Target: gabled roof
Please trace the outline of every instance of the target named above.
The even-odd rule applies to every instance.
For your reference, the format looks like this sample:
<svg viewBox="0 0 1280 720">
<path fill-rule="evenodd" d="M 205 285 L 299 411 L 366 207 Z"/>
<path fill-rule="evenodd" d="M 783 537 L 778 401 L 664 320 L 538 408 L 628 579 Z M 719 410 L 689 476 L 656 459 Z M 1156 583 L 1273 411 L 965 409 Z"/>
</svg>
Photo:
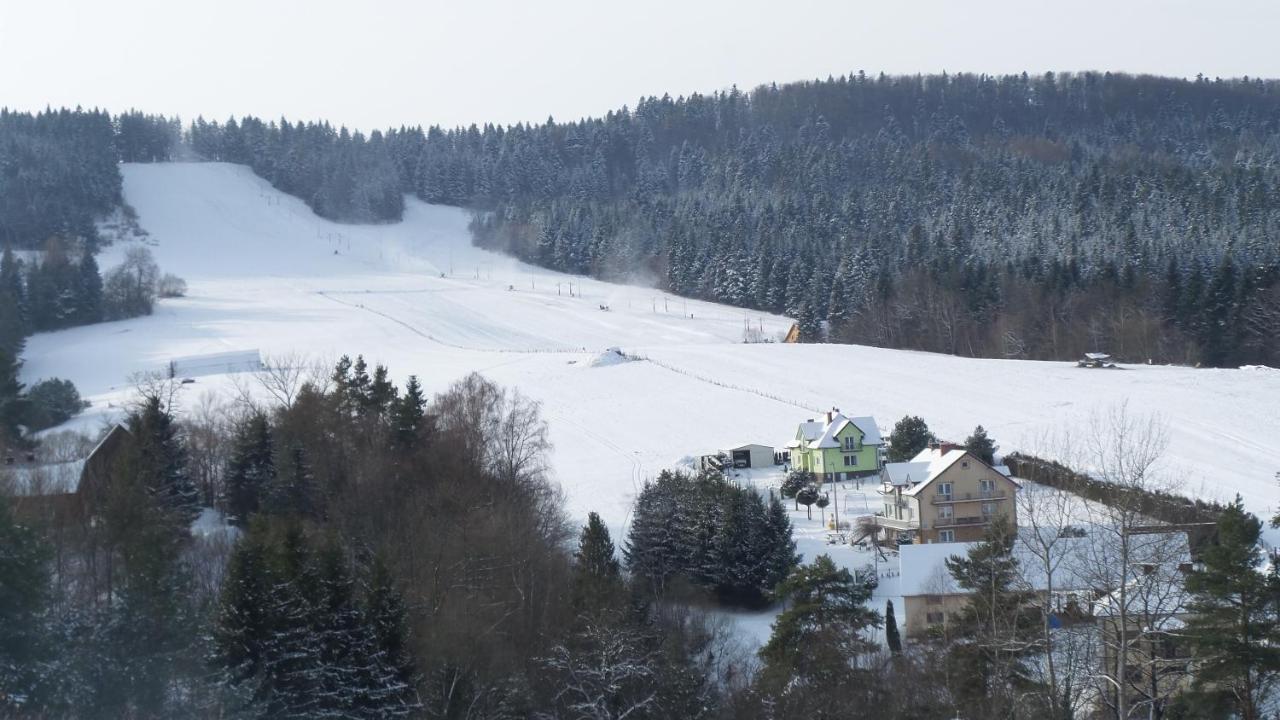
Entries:
<svg viewBox="0 0 1280 720">
<path fill-rule="evenodd" d="M 110 439 L 119 433 L 130 434 L 129 428 L 117 422 L 84 457 L 68 461 L 32 463 L 3 468 L 11 481 L 13 494 L 25 496 L 71 494 L 78 493 L 83 479 L 85 464 L 105 446 Z"/>
<path fill-rule="evenodd" d="M 934 449 L 925 449 L 914 458 L 906 465 L 927 465 L 927 471 L 923 479 L 912 478 L 914 485 L 903 492 L 907 495 L 915 495 L 927 485 L 952 466 L 956 462 L 970 453 L 962 449 L 953 449 L 943 453 Z M 886 470 L 892 465 L 887 463 Z"/>
<path fill-rule="evenodd" d="M 75 493 L 79 486 L 86 459 L 81 459 L 52 463 L 33 463 L 4 467 L 5 473 L 12 483 L 11 490 L 15 496 L 36 496 L 70 494 Z"/>
<path fill-rule="evenodd" d="M 929 476 L 930 462 L 904 462 L 902 463 L 889 463 L 884 466 L 884 472 L 890 483 L 895 486 L 909 486 L 916 483 L 923 483 Z"/>
<path fill-rule="evenodd" d="M 1160 601 L 1166 611 L 1183 613 L 1185 604 L 1181 567 L 1191 561 L 1187 536 L 1184 531 L 1134 536 L 1130 546 L 1131 556 L 1129 577 L 1123 580 L 1128 587 L 1152 587 L 1162 594 Z M 1054 592 L 1112 591 L 1122 580 L 1118 573 L 1112 578 L 1096 570 L 1099 558 L 1115 557 L 1117 540 L 1113 531 L 1092 526 L 1083 537 L 1062 537 L 1052 545 Z M 900 574 L 899 591 L 903 596 L 963 593 L 946 569 L 945 562 L 949 557 L 963 558 L 977 542 L 902 545 L 899 549 Z M 1019 540 L 1013 545 L 1013 556 L 1019 560 L 1019 580 L 1027 589 L 1043 591 L 1049 587 L 1043 559 L 1034 554 L 1026 540 L 1036 531 L 1030 528 L 1018 528 Z M 1118 600 L 1109 593 L 1096 600 L 1093 611 L 1099 615 L 1111 615 L 1119 605 Z M 1126 597 L 1132 611 L 1138 609 L 1149 599 L 1136 593 Z M 1058 532 L 1044 527 L 1041 532 Z"/>
<path fill-rule="evenodd" d="M 798 438 L 802 438 L 806 448 L 815 449 L 837 448 L 841 445 L 836 438 L 847 426 L 853 425 L 861 432 L 863 445 L 879 445 L 883 444 L 877 425 L 873 417 L 867 416 L 849 418 L 834 410 L 829 422 L 811 420 L 800 424 L 797 433 Z M 798 439 L 788 444 L 788 447 L 797 447 L 801 444 Z"/>
</svg>

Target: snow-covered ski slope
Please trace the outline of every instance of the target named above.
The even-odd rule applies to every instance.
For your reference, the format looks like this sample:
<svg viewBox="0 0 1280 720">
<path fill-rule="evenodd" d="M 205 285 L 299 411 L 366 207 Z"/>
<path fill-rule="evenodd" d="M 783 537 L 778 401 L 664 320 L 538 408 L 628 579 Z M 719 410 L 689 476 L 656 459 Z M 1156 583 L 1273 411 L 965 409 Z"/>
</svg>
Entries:
<svg viewBox="0 0 1280 720">
<path fill-rule="evenodd" d="M 835 404 L 847 413 L 875 415 L 885 429 L 906 413 L 920 415 L 942 436 L 959 439 L 982 423 L 1006 450 L 1042 450 L 1046 434 L 1080 435 L 1095 412 L 1127 399 L 1130 413 L 1160 413 L 1171 429 L 1166 468 L 1184 478 L 1186 492 L 1224 500 L 1238 491 L 1255 512 L 1270 513 L 1280 492 L 1280 371 L 1131 366 L 1119 371 L 1083 371 L 1068 363 L 979 360 L 857 346 L 743 344 L 744 324 L 777 338 L 790 324 L 785 318 L 668 296 L 644 287 L 610 284 L 538 269 L 470 246 L 466 211 L 408 200 L 403 222 L 379 226 L 345 226 L 317 218 L 301 201 L 278 192 L 244 167 L 222 164 L 124 165 L 124 197 L 135 209 L 162 269 L 183 276 L 191 285 L 187 298 L 161 301 L 154 316 L 36 336 L 28 342 L 24 380 L 56 376 L 71 378 L 96 407 L 80 423 L 96 423 L 127 395 L 131 373 L 163 368 L 171 358 L 257 348 L 267 354 L 302 353 L 331 360 L 344 352 L 386 364 L 399 379 L 415 373 L 433 391 L 474 370 L 539 400 L 550 423 L 555 479 L 564 487 L 575 518 L 595 509 L 620 530 L 641 480 L 688 457 L 749 441 L 782 446 L 798 423 Z M 209 389 L 229 393 L 231 376 L 202 376 L 185 390 L 188 403 Z M 648 361 L 592 363 L 613 345 Z"/>
</svg>

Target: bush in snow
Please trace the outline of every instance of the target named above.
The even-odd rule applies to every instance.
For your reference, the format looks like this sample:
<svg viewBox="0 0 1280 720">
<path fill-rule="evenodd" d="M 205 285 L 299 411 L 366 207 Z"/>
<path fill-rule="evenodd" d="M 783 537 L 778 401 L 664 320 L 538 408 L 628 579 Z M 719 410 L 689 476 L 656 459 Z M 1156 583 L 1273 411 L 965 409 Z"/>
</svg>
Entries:
<svg viewBox="0 0 1280 720">
<path fill-rule="evenodd" d="M 157 293 L 160 298 L 169 298 L 184 297 L 187 291 L 187 284 L 185 280 L 171 273 L 165 273 L 159 280 L 157 288 Z"/>
<path fill-rule="evenodd" d="M 89 406 L 88 402 L 83 401 L 72 381 L 55 378 L 38 381 L 27 393 L 26 424 L 30 430 L 37 431 L 60 425 Z"/>
<path fill-rule="evenodd" d="M 151 314 L 158 291 L 159 269 L 148 249 L 141 247 L 135 247 L 128 250 L 124 261 L 118 266 L 107 272 L 104 281 L 103 295 L 105 316 L 109 319 L 121 319 Z"/>
</svg>

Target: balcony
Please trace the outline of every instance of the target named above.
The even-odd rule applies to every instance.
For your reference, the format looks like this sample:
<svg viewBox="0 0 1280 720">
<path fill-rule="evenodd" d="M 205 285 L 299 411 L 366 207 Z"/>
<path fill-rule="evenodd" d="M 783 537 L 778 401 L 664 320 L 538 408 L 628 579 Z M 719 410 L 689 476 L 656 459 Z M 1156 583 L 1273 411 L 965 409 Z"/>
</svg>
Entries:
<svg viewBox="0 0 1280 720">
<path fill-rule="evenodd" d="M 936 495 L 931 498 L 931 503 L 935 505 L 962 502 L 987 501 L 997 501 L 1007 499 L 1007 494 L 1002 490 L 992 490 L 990 491 L 985 491 L 958 493 L 953 493 L 949 495 Z"/>
<path fill-rule="evenodd" d="M 935 519 L 932 524 L 932 528 L 947 528 L 965 526 L 985 525 L 991 521 L 992 516 L 971 516 L 961 517 L 939 518 Z"/>
<path fill-rule="evenodd" d="M 900 530 L 911 530 L 920 528 L 919 520 L 909 519 L 902 519 L 889 517 L 883 514 L 883 512 L 879 512 L 874 515 L 875 524 L 879 526 L 889 528 Z"/>
</svg>

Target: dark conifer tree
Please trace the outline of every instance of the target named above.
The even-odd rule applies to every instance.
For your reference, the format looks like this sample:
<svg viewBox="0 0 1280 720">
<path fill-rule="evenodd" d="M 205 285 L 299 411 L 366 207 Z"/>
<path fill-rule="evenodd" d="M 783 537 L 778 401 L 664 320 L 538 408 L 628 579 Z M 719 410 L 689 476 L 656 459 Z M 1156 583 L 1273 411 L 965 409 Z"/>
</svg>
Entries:
<svg viewBox="0 0 1280 720">
<path fill-rule="evenodd" d="M 242 527 L 246 526 L 251 518 L 264 504 L 264 498 L 275 488 L 277 481 L 273 435 L 268 418 L 261 412 L 254 412 L 238 424 L 235 434 L 234 444 L 223 482 L 223 502 L 229 523 Z"/>
<path fill-rule="evenodd" d="M 403 395 L 392 402 L 392 431 L 396 444 L 403 448 L 410 448 L 416 445 L 425 426 L 425 411 L 426 401 L 417 377 L 411 375 L 406 383 Z"/>
<path fill-rule="evenodd" d="M 900 654 L 902 651 L 902 643 L 895 616 L 894 606 L 892 600 L 887 600 L 886 605 L 884 618 L 886 634 L 886 644 L 890 651 L 895 654 Z"/>
<path fill-rule="evenodd" d="M 1280 608 L 1275 603 L 1280 594 L 1280 578 L 1274 570 L 1268 574 L 1263 573 L 1261 522 L 1245 510 L 1238 496 L 1223 512 L 1217 526 L 1217 541 L 1202 552 L 1200 564 L 1186 576 L 1186 590 L 1193 595 L 1188 610 L 1187 633 L 1192 640 L 1194 655 L 1197 659 L 1194 686 L 1197 695 L 1217 697 L 1243 720 L 1258 720 L 1265 717 L 1269 694 L 1280 679 Z"/>
<path fill-rule="evenodd" d="M 284 465 L 276 475 L 274 484 L 269 488 L 265 503 L 267 511 L 274 515 L 310 519 L 317 519 L 323 516 L 324 506 L 323 496 L 308 461 L 304 449 L 299 445 L 294 445 L 289 451 Z"/>
<path fill-rule="evenodd" d="M 595 597 L 599 595 L 591 586 L 612 588 L 620 587 L 621 577 L 620 565 L 609 531 L 597 513 L 591 512 L 588 516 L 588 521 L 581 531 L 578 549 L 574 557 L 574 581 L 583 591 L 584 597 Z"/>
<path fill-rule="evenodd" d="M 199 493 L 188 473 L 187 455 L 173 418 L 158 396 L 144 398 L 141 406 L 129 416 L 128 426 L 133 439 L 125 461 L 131 473 L 139 479 L 158 504 L 183 533 L 199 512 Z"/>
<path fill-rule="evenodd" d="M 33 529 L 25 525 L 15 516 L 8 498 L 0 494 L 0 611 L 0 715 L 38 715 L 53 698 L 47 696 L 50 684 L 47 676 L 53 668 L 53 649 L 46 615 L 50 598 L 50 549 Z"/>
<path fill-rule="evenodd" d="M 903 462 L 908 461 L 921 451 L 928 447 L 933 438 L 933 436 L 924 420 L 915 416 L 904 416 L 895 426 L 889 437 L 888 459 L 892 462 Z"/>
<path fill-rule="evenodd" d="M 988 464 L 993 464 L 995 453 L 998 447 L 995 443 L 988 435 L 985 429 L 979 424 L 965 442 L 965 449 L 972 453 L 979 458 Z"/>
</svg>

